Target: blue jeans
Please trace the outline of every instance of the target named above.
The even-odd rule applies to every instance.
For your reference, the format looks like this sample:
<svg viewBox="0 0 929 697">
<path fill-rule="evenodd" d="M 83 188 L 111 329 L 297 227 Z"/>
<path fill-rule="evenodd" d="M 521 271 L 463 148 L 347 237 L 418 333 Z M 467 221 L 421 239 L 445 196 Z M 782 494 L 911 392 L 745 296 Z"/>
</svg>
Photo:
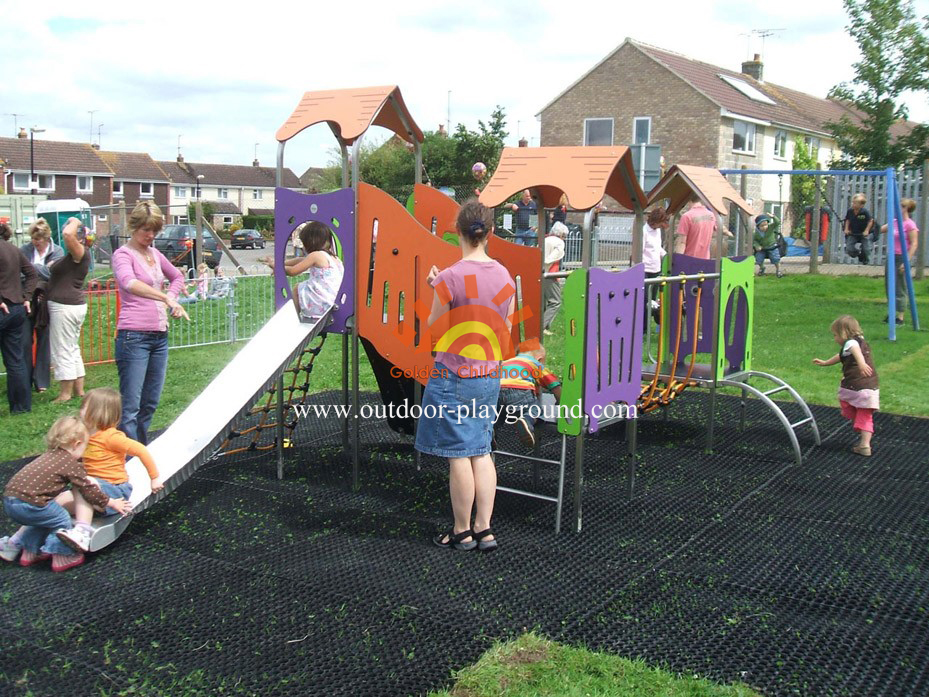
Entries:
<svg viewBox="0 0 929 697">
<path fill-rule="evenodd" d="M 131 483 L 127 481 L 121 484 L 116 484 L 107 480 L 97 477 L 92 477 L 97 483 L 99 487 L 109 498 L 129 500 L 133 489 Z M 104 512 L 105 516 L 118 515 L 122 515 L 116 510 L 107 506 Z"/>
<path fill-rule="evenodd" d="M 530 229 L 524 230 L 516 230 L 514 237 L 514 242 L 519 245 L 528 246 L 536 246 L 536 232 Z"/>
<path fill-rule="evenodd" d="M 119 427 L 128 437 L 144 444 L 148 443 L 147 432 L 160 398 L 166 374 L 168 354 L 167 332 L 154 332 L 130 330 L 119 330 L 116 337 L 115 356 L 119 378 L 119 386 L 122 402 L 122 413 Z"/>
<path fill-rule="evenodd" d="M 516 418 L 524 418 L 534 428 L 541 412 L 539 400 L 534 391 L 529 389 L 501 388 L 498 399 L 498 406 L 504 407 L 500 414 L 498 425 L 502 421 L 509 424 L 515 423 Z"/>
<path fill-rule="evenodd" d="M 846 252 L 850 257 L 857 258 L 861 264 L 867 264 L 869 260 L 871 249 L 871 235 L 850 234 L 846 236 Z"/>
<path fill-rule="evenodd" d="M 7 303 L 9 313 L 0 312 L 0 351 L 7 374 L 7 397 L 11 414 L 31 411 L 31 392 L 29 378 L 31 363 L 31 354 L 28 368 L 23 353 L 23 344 L 27 321 L 24 304 Z"/>
<path fill-rule="evenodd" d="M 14 522 L 28 526 L 20 536 L 20 542 L 23 548 L 33 553 L 41 553 L 67 555 L 74 555 L 73 551 L 56 537 L 55 531 L 59 529 L 71 529 L 73 524 L 70 514 L 59 504 L 53 500 L 43 507 L 30 504 L 14 497 L 4 497 L 4 507 L 7 514 Z"/>
</svg>

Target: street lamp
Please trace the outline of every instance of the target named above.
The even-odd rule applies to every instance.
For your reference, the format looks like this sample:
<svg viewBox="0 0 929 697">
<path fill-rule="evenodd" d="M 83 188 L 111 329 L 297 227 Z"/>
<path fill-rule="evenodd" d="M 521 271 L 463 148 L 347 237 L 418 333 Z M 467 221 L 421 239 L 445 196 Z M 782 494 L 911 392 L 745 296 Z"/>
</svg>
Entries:
<svg viewBox="0 0 929 697">
<path fill-rule="evenodd" d="M 30 184 L 31 194 L 34 195 L 37 193 L 37 185 L 35 173 L 34 158 L 34 134 L 43 132 L 46 130 L 35 127 L 30 127 L 30 165 L 31 173 Z"/>
</svg>

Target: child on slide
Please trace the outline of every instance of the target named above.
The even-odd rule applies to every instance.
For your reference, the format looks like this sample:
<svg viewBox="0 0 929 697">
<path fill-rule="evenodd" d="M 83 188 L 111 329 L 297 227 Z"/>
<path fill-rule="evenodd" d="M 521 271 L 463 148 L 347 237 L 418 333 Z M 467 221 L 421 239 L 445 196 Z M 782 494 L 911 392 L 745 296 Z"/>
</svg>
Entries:
<svg viewBox="0 0 929 697">
<path fill-rule="evenodd" d="M 126 468 L 126 455 L 139 457 L 151 478 L 151 488 L 153 493 L 165 488 L 159 477 L 158 470 L 147 448 L 142 444 L 129 438 L 116 428 L 121 416 L 121 398 L 119 392 L 111 388 L 97 388 L 87 392 L 81 404 L 80 415 L 91 435 L 83 457 L 84 466 L 88 475 L 108 497 L 129 500 L 133 490 Z M 58 532 L 58 539 L 78 553 L 88 552 L 92 530 L 91 523 L 94 511 L 87 503 L 78 501 L 75 505 L 76 524 L 73 528 Z M 117 514 L 123 511 L 108 506 L 103 513 L 108 516 Z"/>
<path fill-rule="evenodd" d="M 81 420 L 74 416 L 63 416 L 53 424 L 46 437 L 48 450 L 27 464 L 10 479 L 4 491 L 4 507 L 9 517 L 23 526 L 11 537 L 0 538 L 0 556 L 4 561 L 13 562 L 19 557 L 20 566 L 27 567 L 52 558 L 52 571 L 61 572 L 82 564 L 84 560 L 83 553 L 74 553 L 61 542 L 59 534 L 71 530 L 73 523 L 70 512 L 78 505 L 103 509 L 108 506 L 126 515 L 132 510 L 128 500 L 110 498 L 88 476 L 80 460 L 88 442 L 88 432 Z"/>
<path fill-rule="evenodd" d="M 289 276 L 296 276 L 304 273 L 308 274 L 308 278 L 298 283 L 294 294 L 301 320 L 312 322 L 324 315 L 334 305 L 344 274 L 343 262 L 333 252 L 332 233 L 325 224 L 316 221 L 305 223 L 298 231 L 306 255 L 286 260 L 284 266 L 285 273 Z M 273 260 L 264 257 L 261 261 L 273 268 Z"/>
</svg>

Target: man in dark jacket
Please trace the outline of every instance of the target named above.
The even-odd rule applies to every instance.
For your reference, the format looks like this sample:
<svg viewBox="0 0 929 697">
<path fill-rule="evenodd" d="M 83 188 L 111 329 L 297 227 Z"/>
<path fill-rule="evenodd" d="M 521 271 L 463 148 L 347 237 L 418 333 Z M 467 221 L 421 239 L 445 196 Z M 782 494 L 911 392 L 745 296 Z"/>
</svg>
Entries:
<svg viewBox="0 0 929 697">
<path fill-rule="evenodd" d="M 31 411 L 31 392 L 27 368 L 22 349 L 26 316 L 30 310 L 30 299 L 36 286 L 38 276 L 35 269 L 22 252 L 7 241 L 0 239 L 0 350 L 7 373 L 7 395 L 11 414 Z"/>
</svg>

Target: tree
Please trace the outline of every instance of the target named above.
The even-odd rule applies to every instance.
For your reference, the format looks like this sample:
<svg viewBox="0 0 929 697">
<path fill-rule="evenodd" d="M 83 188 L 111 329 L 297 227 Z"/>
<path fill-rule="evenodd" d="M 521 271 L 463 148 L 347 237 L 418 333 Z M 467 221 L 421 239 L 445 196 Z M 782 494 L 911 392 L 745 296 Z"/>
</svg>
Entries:
<svg viewBox="0 0 929 697">
<path fill-rule="evenodd" d="M 790 184 L 791 192 L 791 214 L 793 237 L 801 237 L 805 236 L 804 216 L 806 207 L 815 205 L 816 190 L 815 177 L 811 175 L 792 175 Z M 792 170 L 819 170 L 817 148 L 811 147 L 803 137 L 798 135 L 794 141 L 794 150 L 791 166 Z"/>
<path fill-rule="evenodd" d="M 832 88 L 829 97 L 848 103 L 857 113 L 854 120 L 845 115 L 837 122 L 828 124 L 842 154 L 833 160 L 833 166 L 852 168 L 879 169 L 917 163 L 929 156 L 929 125 L 919 124 L 906 134 L 891 135 L 891 126 L 907 118 L 907 110 L 900 100 L 902 94 L 908 91 L 923 92 L 929 90 L 929 16 L 923 18 L 923 27 L 916 18 L 910 0 L 842 0 L 851 21 L 846 30 L 858 45 L 861 57 L 854 65 L 854 79 L 850 83 L 842 83 Z"/>
</svg>

